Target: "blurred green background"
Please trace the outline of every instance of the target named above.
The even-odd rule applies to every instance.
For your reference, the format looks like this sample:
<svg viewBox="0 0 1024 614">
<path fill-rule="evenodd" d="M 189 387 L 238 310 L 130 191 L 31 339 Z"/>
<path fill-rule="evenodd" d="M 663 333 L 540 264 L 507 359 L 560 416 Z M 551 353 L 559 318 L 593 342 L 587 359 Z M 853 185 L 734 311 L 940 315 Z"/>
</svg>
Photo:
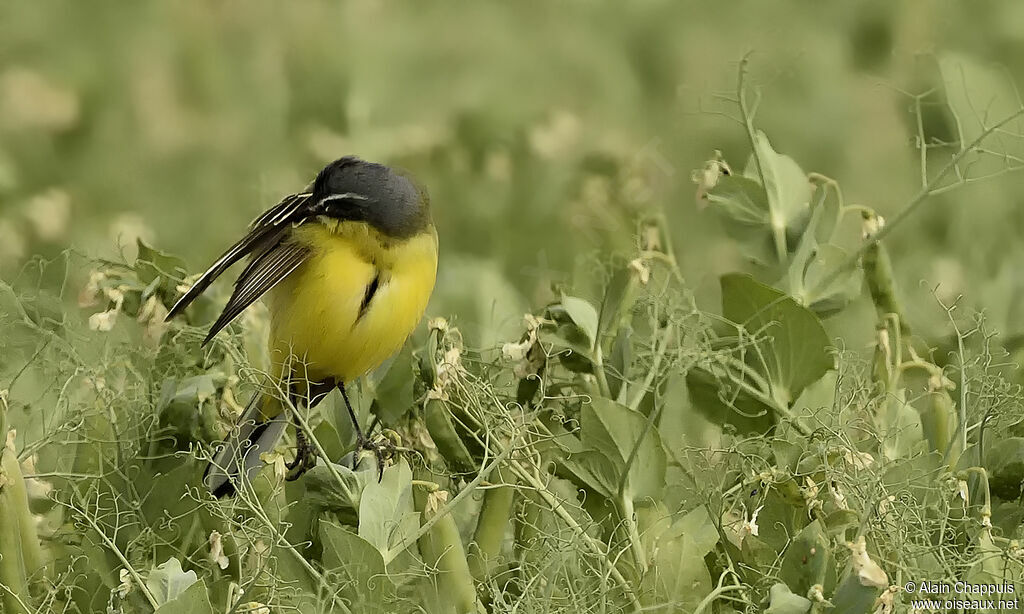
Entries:
<svg viewBox="0 0 1024 614">
<path fill-rule="evenodd" d="M 933 98 L 971 95 L 980 118 L 1024 76 L 1024 3 L 1005 2 L 684 2 L 588 3 L 258 2 L 156 3 L 4 2 L 0 8 L 0 274 L 13 281 L 32 274 L 31 257 L 57 258 L 69 245 L 87 257 L 133 256 L 136 236 L 183 257 L 198 271 L 233 241 L 256 214 L 305 184 L 323 164 L 347 153 L 408 168 L 430 188 L 442 248 L 438 286 L 429 315 L 454 315 L 482 346 L 518 335 L 521 314 L 551 297 L 552 283 L 572 283 L 614 253 L 633 250 L 637 216 L 655 210 L 667 214 L 686 279 L 703 307 L 716 308 L 719 274 L 746 266 L 714 220 L 696 208 L 690 173 L 718 149 L 738 168 L 750 152 L 744 131 L 732 120 L 738 60 L 751 51 L 750 79 L 762 94 L 756 122 L 778 150 L 841 183 L 847 202 L 864 203 L 889 216 L 910 199 L 921 184 L 912 94 L 935 88 Z M 949 301 L 961 294 L 989 311 L 992 326 L 1008 334 L 1024 333 L 1021 298 L 1022 176 L 1009 174 L 933 199 L 888 240 L 911 321 L 931 335 L 948 332 L 934 295 Z M 930 138 L 952 138 L 956 126 L 940 105 L 926 106 L 923 117 Z M 72 272 L 71 285 L 84 283 L 85 272 Z M 1007 135 L 1003 151 L 1024 143 Z M 947 150 L 931 153 L 936 168 Z"/>
</svg>

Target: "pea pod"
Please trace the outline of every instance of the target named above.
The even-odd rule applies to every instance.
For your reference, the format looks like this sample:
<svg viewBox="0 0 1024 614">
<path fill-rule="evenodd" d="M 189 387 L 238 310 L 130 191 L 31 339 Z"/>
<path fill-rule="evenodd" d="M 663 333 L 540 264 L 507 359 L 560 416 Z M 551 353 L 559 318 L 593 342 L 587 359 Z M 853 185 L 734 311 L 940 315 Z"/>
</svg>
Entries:
<svg viewBox="0 0 1024 614">
<path fill-rule="evenodd" d="M 29 601 L 28 577 L 29 572 L 25 554 L 31 554 L 31 544 L 26 544 L 24 532 L 33 526 L 23 527 L 24 519 L 29 513 L 23 486 L 20 490 L 16 484 L 22 481 L 12 449 L 3 446 L 0 450 L 0 518 L 0 583 L 5 587 L 0 593 L 0 604 L 4 604 L 3 611 L 15 614 L 29 613 L 22 604 Z M 25 544 L 30 547 L 28 552 L 24 549 Z"/>
<path fill-rule="evenodd" d="M 468 472 L 477 469 L 471 454 L 462 440 L 459 436 L 445 402 L 441 399 L 431 398 L 426 403 L 423 416 L 426 427 L 439 452 L 444 458 L 448 466 L 458 471 Z"/>
<path fill-rule="evenodd" d="M 418 541 L 420 553 L 427 568 L 435 571 L 434 584 L 439 597 L 452 604 L 457 614 L 478 612 L 476 590 L 458 528 L 451 513 L 444 513 Z M 416 488 L 414 495 L 416 509 L 420 512 L 423 522 L 432 519 L 438 510 L 429 503 L 436 493 L 428 493 Z"/>
<path fill-rule="evenodd" d="M 894 277 L 891 260 L 885 247 L 878 241 L 870 243 L 861 259 L 870 295 L 880 317 L 895 313 L 900 323 L 900 331 L 903 336 L 911 335 L 910 329 L 897 301 Z"/>
<path fill-rule="evenodd" d="M 921 413 L 921 421 L 924 434 L 929 443 L 929 449 L 944 455 L 949 446 L 951 434 L 951 427 L 955 413 L 953 401 L 948 391 L 943 388 L 933 391 L 929 394 L 928 405 Z M 950 459 L 950 466 L 955 466 L 959 456 L 960 450 L 953 450 Z"/>
<path fill-rule="evenodd" d="M 501 552 L 513 507 L 515 491 L 513 487 L 503 486 L 487 490 L 484 495 L 482 505 L 470 550 L 469 564 L 473 577 L 478 581 L 483 581 L 493 570 Z M 497 471 L 496 476 L 501 474 Z"/>
</svg>

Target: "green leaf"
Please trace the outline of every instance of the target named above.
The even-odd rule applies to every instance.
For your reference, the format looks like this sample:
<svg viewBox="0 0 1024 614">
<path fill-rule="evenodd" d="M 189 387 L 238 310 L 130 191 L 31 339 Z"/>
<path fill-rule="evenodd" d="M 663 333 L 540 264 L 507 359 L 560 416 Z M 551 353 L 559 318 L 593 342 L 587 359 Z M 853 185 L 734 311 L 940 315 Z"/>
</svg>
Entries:
<svg viewBox="0 0 1024 614">
<path fill-rule="evenodd" d="M 720 536 L 705 507 L 700 506 L 674 521 L 663 503 L 659 502 L 649 508 L 637 508 L 637 521 L 646 552 L 652 553 L 653 563 L 642 579 L 640 592 L 647 611 L 665 613 L 692 610 L 712 591 L 711 577 L 704 559 L 715 548 Z"/>
<path fill-rule="evenodd" d="M 833 365 L 833 358 L 828 354 L 829 340 L 818 318 L 810 311 L 782 292 L 754 280 L 751 276 L 742 274 L 728 274 L 721 278 L 723 315 L 729 320 L 744 327 L 747 332 L 757 336 L 756 351 L 747 350 L 748 363 L 770 382 L 772 397 L 782 404 L 788 404 L 800 395 L 804 388 L 824 375 Z"/>
<path fill-rule="evenodd" d="M 755 136 L 754 151 L 744 171 L 745 177 L 759 181 L 763 178 L 763 186 L 771 218 L 770 224 L 787 229 L 795 229 L 796 223 L 806 216 L 812 191 L 812 187 L 806 174 L 794 160 L 788 156 L 777 153 L 772 147 L 767 137 L 761 130 Z M 763 177 L 758 174 L 754 156 L 760 163 L 760 167 Z"/>
<path fill-rule="evenodd" d="M 595 338 L 599 339 L 606 333 L 615 329 L 614 323 L 624 316 L 623 312 L 636 272 L 626 264 L 617 268 L 609 282 L 602 300 Z"/>
<path fill-rule="evenodd" d="M 859 268 L 842 270 L 837 274 L 848 258 L 848 253 L 841 248 L 830 244 L 821 244 L 807 263 L 803 281 L 804 293 L 802 302 L 815 312 L 822 316 L 831 315 L 842 309 L 861 294 L 862 274 Z"/>
<path fill-rule="evenodd" d="M 140 239 L 137 239 L 138 254 L 134 267 L 139 279 L 144 285 L 148 285 L 159 279 L 164 278 L 160 283 L 164 288 L 172 290 L 177 280 L 183 279 L 187 274 L 187 268 L 184 261 L 180 258 L 155 249 L 149 246 Z"/>
<path fill-rule="evenodd" d="M 184 442 L 211 439 L 215 439 L 218 435 L 205 429 L 203 407 L 216 397 L 218 385 L 223 384 L 224 378 L 220 373 L 208 373 L 179 380 L 168 379 L 163 382 L 157 408 L 161 426 L 167 428 L 184 441 L 178 441 L 179 445 L 184 445 Z"/>
<path fill-rule="evenodd" d="M 815 520 L 802 529 L 788 546 L 778 577 L 799 594 L 807 594 L 812 585 L 821 584 L 827 592 L 836 583 L 835 568 L 829 539 L 820 522 Z"/>
<path fill-rule="evenodd" d="M 304 497 L 312 503 L 325 509 L 334 510 L 358 510 L 360 502 L 361 493 L 366 485 L 371 482 L 376 482 L 376 471 L 355 471 L 341 464 L 333 464 L 333 468 L 341 478 L 344 486 L 340 485 L 328 466 L 322 464 L 318 464 L 303 475 L 306 490 Z"/>
<path fill-rule="evenodd" d="M 589 488 L 606 498 L 611 498 L 617 495 L 618 483 L 622 473 L 622 463 L 614 457 L 610 458 L 603 452 L 597 450 L 585 449 L 571 454 L 563 463 L 573 481 Z"/>
<path fill-rule="evenodd" d="M 359 536 L 374 546 L 382 554 L 388 553 L 395 546 L 417 532 L 419 525 L 419 515 L 414 511 L 412 489 L 412 472 L 403 458 L 398 463 L 386 469 L 380 482 L 371 479 L 363 489 L 359 506 Z"/>
<path fill-rule="evenodd" d="M 186 515 L 194 509 L 194 501 L 182 495 L 199 480 L 196 463 L 175 458 L 173 463 L 166 466 L 171 468 L 164 472 L 156 472 L 152 464 L 145 464 L 132 473 L 132 487 L 148 494 L 140 503 L 139 513 L 153 522 L 154 535 L 160 538 L 171 540 L 181 537 L 180 532 L 181 528 L 179 522 L 171 520 Z"/>
<path fill-rule="evenodd" d="M 812 602 L 806 598 L 793 593 L 787 585 L 780 583 L 775 583 L 770 590 L 770 605 L 766 612 L 768 614 L 804 614 L 810 610 Z"/>
<path fill-rule="evenodd" d="M 632 363 L 632 337 L 633 331 L 630 326 L 622 326 L 617 331 L 608 360 L 605 366 L 606 375 L 609 383 L 609 393 L 612 398 L 616 398 L 622 387 L 628 380 L 629 369 Z"/>
<path fill-rule="evenodd" d="M 829 514 L 825 520 L 825 526 L 829 534 L 840 536 L 844 533 L 847 528 L 857 526 L 860 522 L 860 518 L 858 514 L 851 510 L 844 510 L 840 509 Z"/>
<path fill-rule="evenodd" d="M 714 424 L 721 425 L 728 424 L 741 433 L 764 433 L 775 424 L 774 409 L 743 389 L 736 387 L 732 378 L 742 378 L 742 375 L 718 367 L 714 371 L 696 367 L 687 372 L 686 379 L 687 390 L 693 407 Z"/>
<path fill-rule="evenodd" d="M 341 597 L 346 602 L 360 605 L 360 611 L 373 612 L 382 612 L 391 611 L 388 604 L 394 597 L 395 587 L 390 577 L 386 572 L 384 561 L 380 552 L 370 543 L 341 526 L 329 521 L 320 521 L 320 536 L 323 547 L 323 565 L 332 578 L 336 578 L 332 585 L 337 586 Z"/>
<path fill-rule="evenodd" d="M 795 470 L 801 457 L 804 447 L 796 443 L 791 442 L 779 437 L 774 437 L 771 442 L 771 447 L 777 464 L 779 468 L 790 472 Z"/>
<path fill-rule="evenodd" d="M 707 200 L 710 209 L 720 220 L 726 233 L 734 240 L 740 243 L 742 252 L 753 261 L 767 265 L 772 263 L 776 255 L 772 245 L 772 230 L 770 224 L 770 214 L 765 193 L 760 183 L 752 179 L 736 175 L 722 175 L 717 184 L 707 192 Z"/>
<path fill-rule="evenodd" d="M 581 411 L 581 440 L 585 447 L 602 453 L 616 469 L 616 485 L 621 479 L 622 473 L 638 440 L 643 439 L 630 466 L 626 483 L 626 493 L 635 500 L 647 497 L 658 498 L 664 485 L 666 455 L 656 428 L 651 427 L 644 436 L 647 417 L 619 403 L 603 397 L 595 397 L 590 404 L 584 405 Z"/>
<path fill-rule="evenodd" d="M 878 412 L 878 435 L 883 443 L 883 450 L 887 458 L 894 459 L 908 458 L 924 439 L 920 413 L 906 401 L 906 389 L 899 389 L 886 396 Z"/>
<path fill-rule="evenodd" d="M 805 387 L 791 407 L 802 414 L 813 414 L 825 424 L 834 426 L 838 428 L 839 424 L 831 424 L 830 417 L 835 413 L 831 411 L 835 405 L 837 380 L 838 376 L 836 371 L 830 370 L 818 380 Z M 796 440 L 802 441 L 802 437 Z"/>
<path fill-rule="evenodd" d="M 718 183 L 707 192 L 707 199 L 715 211 L 720 214 L 724 223 L 745 235 L 752 231 L 761 231 L 770 230 L 770 214 L 764 189 L 759 182 L 751 178 L 735 175 L 723 175 L 718 179 Z"/>
<path fill-rule="evenodd" d="M 559 324 L 554 331 L 547 327 L 541 331 L 539 338 L 541 342 L 552 347 L 562 364 L 572 372 L 593 373 L 594 364 L 591 359 L 591 345 L 583 330 L 573 323 Z"/>
<path fill-rule="evenodd" d="M 820 219 L 814 230 L 814 236 L 817 244 L 831 244 L 841 218 L 841 211 L 839 199 L 834 189 L 824 183 L 816 185 L 812 200 L 815 211 L 820 211 Z"/>
<path fill-rule="evenodd" d="M 836 607 L 829 611 L 834 614 L 866 614 L 873 611 L 875 602 L 882 590 L 873 586 L 866 586 L 860 582 L 856 573 L 849 573 L 830 600 Z"/>
<path fill-rule="evenodd" d="M 165 604 L 181 595 L 191 586 L 198 581 L 197 574 L 193 571 L 184 572 L 178 558 L 170 558 L 151 572 L 145 582 L 147 587 L 159 605 Z"/>
<path fill-rule="evenodd" d="M 1005 500 L 1017 500 L 1020 496 L 1024 479 L 1024 437 L 1010 437 L 995 444 L 986 454 L 986 464 L 989 471 L 989 486 L 993 494 Z"/>
<path fill-rule="evenodd" d="M 570 318 L 583 332 L 586 336 L 589 342 L 591 349 L 596 344 L 599 321 L 599 316 L 597 311 L 591 303 L 583 299 L 563 294 L 561 300 L 561 304 Z"/>
<path fill-rule="evenodd" d="M 161 395 L 157 406 L 157 410 L 162 410 L 175 403 L 183 403 L 189 405 L 194 409 L 197 404 L 201 404 L 215 395 L 217 390 L 217 384 L 223 381 L 223 377 L 218 374 L 208 373 L 179 380 L 171 379 L 165 380 L 161 389 Z"/>
<path fill-rule="evenodd" d="M 174 598 L 162 604 L 156 609 L 155 614 L 214 614 L 214 610 L 209 597 L 206 585 L 202 580 L 194 582 Z"/>
<path fill-rule="evenodd" d="M 1015 599 L 1014 588 L 1015 582 L 1019 582 L 1018 574 L 1007 564 L 1009 560 L 1003 550 L 993 542 L 990 530 L 980 529 L 976 535 L 973 545 L 973 553 L 974 561 L 969 570 L 965 579 L 967 583 L 974 585 L 1009 585 L 1010 591 L 1006 593 L 998 592 L 984 596 L 988 599 Z"/>
<path fill-rule="evenodd" d="M 336 428 L 332 423 L 333 421 L 326 418 L 313 428 L 313 434 L 316 439 L 324 449 L 327 458 L 341 458 L 348 450 L 348 444 L 344 443 Z"/>
<path fill-rule="evenodd" d="M 902 458 L 889 465 L 883 476 L 883 485 L 887 490 L 905 492 L 916 501 L 923 502 L 936 495 L 936 479 L 948 470 L 943 461 L 943 454 L 934 452 Z"/>
<path fill-rule="evenodd" d="M 386 425 L 394 424 L 413 407 L 414 401 L 413 383 L 415 379 L 412 364 L 412 343 L 406 343 L 398 354 L 392 359 L 385 372 L 375 372 L 374 395 L 371 411 Z"/>
</svg>

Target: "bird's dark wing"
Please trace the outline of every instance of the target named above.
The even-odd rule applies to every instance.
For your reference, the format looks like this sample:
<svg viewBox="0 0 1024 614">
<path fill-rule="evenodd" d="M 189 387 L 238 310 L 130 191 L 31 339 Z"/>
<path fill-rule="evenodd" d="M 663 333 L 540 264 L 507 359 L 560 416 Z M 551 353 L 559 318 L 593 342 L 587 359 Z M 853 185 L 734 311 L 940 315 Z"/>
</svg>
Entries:
<svg viewBox="0 0 1024 614">
<path fill-rule="evenodd" d="M 251 256 L 251 261 L 236 282 L 233 294 L 227 305 L 208 335 L 206 342 L 243 310 L 297 267 L 307 255 L 304 250 L 286 241 L 292 226 L 316 215 L 311 198 L 309 189 L 302 193 L 290 195 L 255 219 L 250 226 L 249 232 L 218 259 L 175 304 L 166 316 L 168 320 L 179 314 L 210 286 L 224 271 L 243 258 Z"/>
<path fill-rule="evenodd" d="M 234 290 L 223 311 L 208 333 L 203 343 L 206 343 L 243 311 L 286 277 L 305 261 L 311 252 L 309 248 L 303 245 L 287 241 L 283 241 L 255 256 L 253 260 L 248 264 L 236 281 Z"/>
<path fill-rule="evenodd" d="M 258 256 L 271 249 L 284 238 L 292 222 L 300 221 L 311 212 L 310 192 L 288 195 L 279 203 L 262 214 L 251 223 L 249 232 L 220 257 L 208 269 L 175 304 L 166 316 L 168 320 L 179 314 L 210 286 L 215 279 L 231 266 L 247 256 Z"/>
</svg>

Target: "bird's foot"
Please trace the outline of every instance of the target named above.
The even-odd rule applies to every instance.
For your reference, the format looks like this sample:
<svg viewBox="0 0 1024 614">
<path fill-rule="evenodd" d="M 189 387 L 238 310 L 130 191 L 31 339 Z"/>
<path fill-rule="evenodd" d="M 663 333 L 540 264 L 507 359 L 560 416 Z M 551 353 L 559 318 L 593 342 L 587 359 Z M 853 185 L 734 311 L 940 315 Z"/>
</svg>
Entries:
<svg viewBox="0 0 1024 614">
<path fill-rule="evenodd" d="M 300 427 L 296 432 L 296 457 L 286 466 L 287 470 L 285 477 L 286 481 L 292 481 L 297 479 L 304 473 L 316 464 L 316 452 L 309 443 Z"/>
<path fill-rule="evenodd" d="M 373 454 L 375 458 L 378 472 L 378 482 L 382 481 L 383 477 L 383 473 L 387 465 L 395 455 L 396 445 L 394 440 L 390 436 L 394 433 L 390 432 L 371 439 L 365 437 L 357 439 L 356 446 L 356 452 L 354 456 L 354 470 L 358 465 L 364 450 Z"/>
</svg>

